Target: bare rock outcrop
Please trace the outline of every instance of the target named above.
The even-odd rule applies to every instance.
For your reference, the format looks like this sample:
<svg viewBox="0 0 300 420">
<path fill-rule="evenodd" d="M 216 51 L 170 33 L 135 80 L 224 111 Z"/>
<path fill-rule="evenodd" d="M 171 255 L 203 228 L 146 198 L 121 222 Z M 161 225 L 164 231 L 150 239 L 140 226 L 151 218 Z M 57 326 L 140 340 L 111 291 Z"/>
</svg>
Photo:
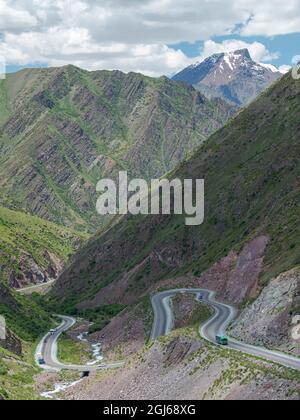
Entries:
<svg viewBox="0 0 300 420">
<path fill-rule="evenodd" d="M 233 304 L 240 304 L 247 298 L 255 296 L 258 290 L 258 282 L 260 273 L 262 269 L 264 255 L 269 239 L 267 236 L 261 236 L 256 238 L 244 247 L 239 255 L 233 251 L 227 256 L 202 275 L 195 283 L 198 288 L 199 286 L 216 291 L 219 297 Z"/>
<path fill-rule="evenodd" d="M 0 347 L 4 348 L 9 351 L 14 353 L 20 356 L 22 355 L 22 344 L 19 338 L 14 335 L 9 329 L 6 329 L 6 334 L 5 339 L 0 339 Z"/>
<path fill-rule="evenodd" d="M 22 355 L 22 346 L 21 342 L 18 337 L 15 336 L 7 327 L 4 322 L 4 324 L 0 326 L 2 327 L 1 331 L 0 346 L 18 355 Z M 0 283 L 0 305 L 9 306 L 13 310 L 17 310 L 17 304 L 9 290 L 5 286 Z M 1 311 L 0 314 L 1 316 Z"/>
<path fill-rule="evenodd" d="M 238 338 L 251 344 L 262 345 L 279 348 L 300 356 L 300 337 L 296 332 L 300 326 L 299 298 L 300 296 L 300 269 L 295 269 L 280 275 L 279 277 L 271 281 L 269 285 L 264 289 L 258 299 L 244 310 L 233 326 L 231 334 Z"/>
<path fill-rule="evenodd" d="M 57 279 L 63 269 L 64 264 L 54 255 L 46 250 L 44 257 L 48 264 L 45 269 L 39 266 L 39 265 L 31 255 L 27 253 L 23 252 L 18 261 L 18 271 L 12 270 L 9 275 L 9 282 L 10 286 L 16 288 L 16 289 L 24 287 L 28 285 L 32 285 L 45 283 L 49 281 Z"/>
<path fill-rule="evenodd" d="M 280 367 L 274 374 L 274 369 L 268 369 L 269 364 L 252 359 L 239 358 L 237 354 L 232 353 L 231 357 L 226 357 L 216 349 L 209 348 L 203 343 L 190 337 L 179 337 L 173 336 L 160 342 L 156 341 L 153 345 L 143 349 L 138 355 L 132 357 L 124 368 L 114 371 L 107 371 L 99 375 L 92 375 L 84 381 L 66 391 L 62 398 L 74 400 L 149 400 L 168 400 L 172 401 L 181 400 L 248 400 L 257 399 L 266 400 L 281 399 L 298 400 L 299 385 L 296 380 L 287 377 Z"/>
</svg>

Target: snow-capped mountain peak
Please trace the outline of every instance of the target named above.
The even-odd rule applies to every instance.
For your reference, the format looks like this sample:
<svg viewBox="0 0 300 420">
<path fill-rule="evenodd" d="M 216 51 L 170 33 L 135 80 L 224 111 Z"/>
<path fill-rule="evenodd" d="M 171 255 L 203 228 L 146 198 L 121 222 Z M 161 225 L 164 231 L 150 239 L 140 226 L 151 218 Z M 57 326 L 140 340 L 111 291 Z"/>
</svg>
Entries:
<svg viewBox="0 0 300 420">
<path fill-rule="evenodd" d="M 208 97 L 221 97 L 229 102 L 243 107 L 281 76 L 279 70 L 273 65 L 257 63 L 252 59 L 248 49 L 241 49 L 232 52 L 215 54 L 207 58 L 203 61 L 194 64 L 185 69 L 174 77 L 173 80 L 183 81 L 192 85 Z"/>
</svg>

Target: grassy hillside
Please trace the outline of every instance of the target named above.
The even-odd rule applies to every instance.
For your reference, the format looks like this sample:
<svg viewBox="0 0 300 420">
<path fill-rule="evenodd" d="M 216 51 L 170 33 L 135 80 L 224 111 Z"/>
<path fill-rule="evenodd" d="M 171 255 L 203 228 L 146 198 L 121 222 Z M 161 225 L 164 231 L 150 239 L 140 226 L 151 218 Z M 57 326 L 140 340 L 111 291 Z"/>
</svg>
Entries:
<svg viewBox="0 0 300 420">
<path fill-rule="evenodd" d="M 0 314 L 5 318 L 8 329 L 19 338 L 25 341 L 32 342 L 47 331 L 52 323 L 49 314 L 45 312 L 42 308 L 31 299 L 23 296 L 19 295 L 0 283 Z M 0 346 L 3 345 L 0 341 Z"/>
<path fill-rule="evenodd" d="M 170 177 L 206 179 L 206 215 L 204 224 L 198 227 L 186 227 L 182 216 L 126 217 L 104 234 L 96 236 L 77 256 L 76 260 L 62 276 L 52 294 L 53 299 L 70 307 L 96 297 L 94 304 L 116 303 L 136 299 L 149 287 L 161 279 L 189 272 L 199 275 L 234 250 L 240 250 L 243 245 L 258 235 L 267 235 L 270 239 L 265 256 L 261 283 L 267 282 L 270 278 L 299 264 L 300 230 L 299 220 L 300 200 L 300 124 L 299 120 L 300 104 L 300 82 L 295 80 L 288 74 L 225 127 L 211 137 L 190 160 L 180 166 Z"/>
<path fill-rule="evenodd" d="M 95 185 L 104 176 L 114 177 L 120 169 L 127 169 L 132 176 L 142 176 L 148 178 L 161 175 L 172 168 L 227 121 L 235 110 L 220 100 L 209 101 L 191 88 L 166 78 L 154 79 L 131 73 L 127 75 L 120 72 L 87 72 L 71 66 L 57 69 L 30 69 L 9 75 L 6 80 L 0 82 L 0 202 L 3 206 L 24 209 L 43 218 L 81 230 L 97 230 L 100 220 L 95 209 L 96 196 Z"/>
<path fill-rule="evenodd" d="M 0 399 L 9 400 L 35 400 L 40 398 L 35 388 L 34 377 L 39 371 L 38 367 L 34 366 L 32 357 L 33 349 L 32 345 L 26 345 L 24 349 L 24 354 L 22 357 L 0 347 Z"/>
<path fill-rule="evenodd" d="M 0 340 L 0 399 L 24 399 L 29 400 L 34 398 L 38 398 L 34 384 L 34 377 L 39 371 L 34 362 L 34 353 L 37 340 L 42 336 L 54 325 L 48 314 L 38 305 L 30 299 L 17 294 L 8 288 L 3 283 L 2 275 L 0 272 L 0 315 L 5 317 L 6 325 L 6 340 Z"/>
<path fill-rule="evenodd" d="M 13 211 L 0 206 L 0 270 L 3 274 L 6 283 L 12 286 L 25 285 L 28 283 L 40 282 L 57 276 L 63 265 L 87 238 L 84 234 L 78 233 L 22 212 Z"/>
<path fill-rule="evenodd" d="M 56 268 L 68 258 L 83 241 L 84 237 L 33 216 L 0 207 L 0 315 L 5 318 L 6 326 L 6 340 L 0 340 L 0 399 L 27 399 L 38 398 L 34 386 L 34 376 L 40 371 L 34 366 L 33 354 L 37 340 L 54 325 L 50 315 L 38 304 L 28 297 L 22 296 L 7 285 L 17 285 L 24 286 L 31 281 L 36 280 L 37 276 L 44 275 L 47 281 L 46 275 L 53 276 Z"/>
</svg>

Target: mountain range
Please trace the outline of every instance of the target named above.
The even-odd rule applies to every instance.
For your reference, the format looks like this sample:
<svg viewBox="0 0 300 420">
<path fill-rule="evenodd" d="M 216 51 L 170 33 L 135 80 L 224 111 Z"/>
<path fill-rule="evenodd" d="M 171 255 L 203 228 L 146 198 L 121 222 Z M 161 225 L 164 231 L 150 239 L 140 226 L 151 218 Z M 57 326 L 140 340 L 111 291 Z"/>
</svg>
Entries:
<svg viewBox="0 0 300 420">
<path fill-rule="evenodd" d="M 6 80 L 0 81 L 0 203 L 5 207 L 27 211 L 42 218 L 79 230 L 94 232 L 101 226 L 101 221 L 95 210 L 97 182 L 104 177 L 114 177 L 120 169 L 127 170 L 130 176 L 147 178 L 159 177 L 183 160 L 236 112 L 235 108 L 220 100 L 209 100 L 192 88 L 165 78 L 155 79 L 132 73 L 126 75 L 117 71 L 88 72 L 71 66 L 61 68 L 24 70 L 7 76 Z"/>
<path fill-rule="evenodd" d="M 299 373 L 206 343 L 198 337 L 199 326 L 211 316 L 210 309 L 183 295 L 173 300 L 175 331 L 167 337 L 148 343 L 154 314 L 149 297 L 158 291 L 176 288 L 207 288 L 216 292 L 219 299 L 240 309 L 240 315 L 231 327 L 230 335 L 248 343 L 279 349 L 297 356 L 300 348 L 291 332 L 299 310 L 300 273 L 299 269 L 300 147 L 299 139 L 300 85 L 290 74 L 281 77 L 276 71 L 254 63 L 246 49 L 230 54 L 219 54 L 207 60 L 206 71 L 195 66 L 195 76 L 188 83 L 164 78 L 154 79 L 139 74 L 102 71 L 88 72 L 72 66 L 48 69 L 28 69 L 9 76 L 0 82 L 0 310 L 7 323 L 7 337 L 0 341 L 0 399 L 29 398 L 40 394 L 40 387 L 66 381 L 67 373 L 41 375 L 32 358 L 37 339 L 57 324 L 51 314 L 56 313 L 80 316 L 81 322 L 71 334 L 59 341 L 74 365 L 74 354 L 82 353 L 82 342 L 72 340 L 89 329 L 92 343 L 102 343 L 104 359 L 128 361 L 122 369 L 92 376 L 68 390 L 70 398 L 141 398 L 150 396 L 154 398 L 243 398 L 299 398 Z M 149 178 L 165 175 L 171 179 L 205 179 L 205 221 L 200 227 L 185 226 L 185 215 L 118 216 L 105 225 L 95 212 L 95 185 L 103 177 L 115 177 L 120 169 L 128 170 L 130 176 Z M 24 296 L 13 289 L 59 277 L 47 296 Z M 72 373 L 69 380 L 79 379 Z"/>
<path fill-rule="evenodd" d="M 232 52 L 215 54 L 209 57 L 202 62 L 190 66 L 174 76 L 172 80 L 181 81 L 193 86 L 199 91 L 209 98 L 221 98 L 232 104 L 241 107 L 246 106 L 267 88 L 282 76 L 280 72 L 275 66 L 258 63 L 252 59 L 248 49 L 243 49 Z"/>
<path fill-rule="evenodd" d="M 52 299 L 69 308 L 83 308 L 116 303 L 131 304 L 155 288 L 163 287 L 165 281 L 173 278 L 173 284 L 184 284 L 181 277 L 191 272 L 198 279 L 210 269 L 222 270 L 218 275 L 209 274 L 207 282 L 204 275 L 203 286 L 211 285 L 214 290 L 221 285 L 224 297 L 230 301 L 240 304 L 259 293 L 260 288 L 275 276 L 300 264 L 299 247 L 300 163 L 299 134 L 300 85 L 288 74 L 200 147 L 192 157 L 169 175 L 173 179 L 206 179 L 206 216 L 204 224 L 198 227 L 185 227 L 183 216 L 126 216 L 104 233 L 99 233 L 77 254 L 76 261 L 67 268 L 52 291 Z M 238 255 L 249 260 L 242 274 L 237 272 L 231 279 L 226 278 L 226 270 L 221 268 L 225 261 L 231 267 L 237 263 Z M 251 271 L 251 258 L 255 264 Z"/>
</svg>

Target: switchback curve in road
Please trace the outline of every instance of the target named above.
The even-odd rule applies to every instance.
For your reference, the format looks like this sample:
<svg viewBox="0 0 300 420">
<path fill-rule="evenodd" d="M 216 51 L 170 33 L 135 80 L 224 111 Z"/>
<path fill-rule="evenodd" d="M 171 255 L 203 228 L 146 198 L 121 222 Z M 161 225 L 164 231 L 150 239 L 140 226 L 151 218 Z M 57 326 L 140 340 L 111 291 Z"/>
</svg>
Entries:
<svg viewBox="0 0 300 420">
<path fill-rule="evenodd" d="M 199 333 L 202 338 L 216 345 L 216 336 L 225 335 L 228 327 L 237 316 L 238 310 L 232 306 L 216 301 L 214 292 L 204 289 L 173 289 L 175 290 L 163 291 L 152 296 L 151 300 L 154 313 L 154 320 L 151 335 L 151 341 L 161 336 L 165 336 L 174 329 L 174 317 L 171 305 L 172 298 L 179 294 L 191 294 L 195 295 L 196 299 L 210 306 L 214 309 L 214 315 L 205 324 L 200 327 Z M 268 360 L 299 371 L 300 369 L 300 358 L 294 357 L 277 351 L 273 351 L 268 349 L 247 344 L 231 338 L 229 338 L 228 348 L 237 351 Z"/>
<path fill-rule="evenodd" d="M 104 363 L 92 366 L 90 365 L 74 365 L 61 363 L 58 359 L 57 355 L 58 349 L 57 343 L 60 336 L 74 326 L 76 322 L 76 319 L 68 316 L 57 315 L 62 321 L 61 325 L 57 328 L 53 334 L 47 333 L 40 342 L 36 350 L 35 356 L 36 364 L 41 368 L 45 370 L 52 370 L 56 371 L 65 370 L 70 370 L 82 372 L 94 372 L 103 369 L 113 369 L 122 367 L 124 364 L 123 362 L 119 362 L 107 364 Z M 39 360 L 40 358 L 44 360 L 46 364 L 40 364 Z"/>
</svg>

